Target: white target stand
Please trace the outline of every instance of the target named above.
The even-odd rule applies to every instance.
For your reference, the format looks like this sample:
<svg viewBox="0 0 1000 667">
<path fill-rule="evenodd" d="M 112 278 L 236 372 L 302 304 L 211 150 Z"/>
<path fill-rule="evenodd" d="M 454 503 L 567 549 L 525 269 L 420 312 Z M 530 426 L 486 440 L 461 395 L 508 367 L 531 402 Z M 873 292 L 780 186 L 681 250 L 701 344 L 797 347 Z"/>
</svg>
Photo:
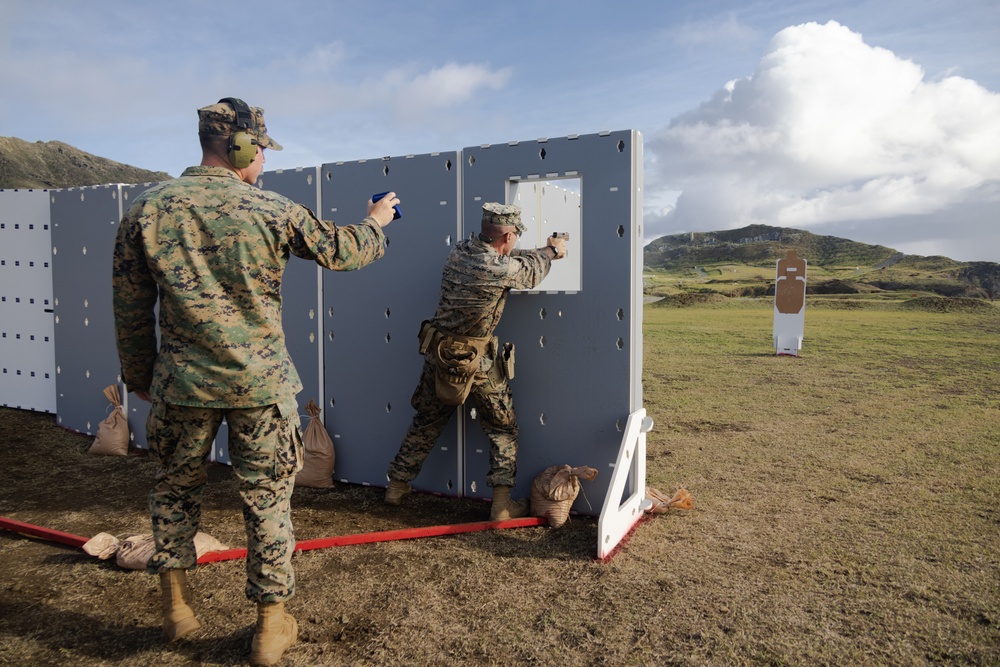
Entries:
<svg viewBox="0 0 1000 667">
<path fill-rule="evenodd" d="M 644 512 L 652 506 L 652 502 L 645 498 L 646 486 L 646 434 L 653 429 L 653 421 L 643 408 L 632 413 L 627 421 L 611 481 L 601 512 L 598 525 L 598 557 L 604 561 L 643 516 Z M 629 492 L 628 498 L 624 497 L 627 485 Z"/>
</svg>

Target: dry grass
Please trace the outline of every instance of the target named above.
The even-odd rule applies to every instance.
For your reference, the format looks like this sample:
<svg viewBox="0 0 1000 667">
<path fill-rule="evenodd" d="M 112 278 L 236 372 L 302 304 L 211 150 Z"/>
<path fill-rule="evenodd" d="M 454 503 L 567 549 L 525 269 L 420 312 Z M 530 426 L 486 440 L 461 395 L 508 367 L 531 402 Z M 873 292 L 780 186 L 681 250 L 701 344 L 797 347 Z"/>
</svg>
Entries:
<svg viewBox="0 0 1000 667">
<path fill-rule="evenodd" d="M 596 521 L 577 516 L 562 529 L 530 528 L 306 552 L 295 558 L 300 591 L 288 608 L 299 618 L 301 638 L 282 663 L 289 665 L 1000 665 L 1000 319 L 996 314 L 816 309 L 806 313 L 806 344 L 799 359 L 771 354 L 771 306 L 645 309 L 645 403 L 656 424 L 648 439 L 648 483 L 664 492 L 683 486 L 693 493 L 698 508 L 645 521 L 610 563 L 596 562 Z M 243 597 L 241 562 L 201 566 L 192 578 L 204 630 L 193 640 L 170 646 L 160 641 L 155 580 L 50 543 L 0 532 L 0 665 L 241 665 L 248 653 L 253 612 Z M 86 456 L 89 438 L 61 431 L 47 415 L 1 410 L 0 445 L 9 472 L 0 493 L 0 515 L 81 535 L 146 531 L 145 493 L 153 472 L 146 458 L 109 459 Z M 417 496 L 394 513 L 380 503 L 381 490 L 342 485 L 328 491 L 299 489 L 293 503 L 299 539 L 401 527 L 482 520 L 487 512 L 483 503 Z M 205 530 L 234 545 L 242 545 L 242 527 L 228 470 L 215 468 L 206 499 Z"/>
</svg>

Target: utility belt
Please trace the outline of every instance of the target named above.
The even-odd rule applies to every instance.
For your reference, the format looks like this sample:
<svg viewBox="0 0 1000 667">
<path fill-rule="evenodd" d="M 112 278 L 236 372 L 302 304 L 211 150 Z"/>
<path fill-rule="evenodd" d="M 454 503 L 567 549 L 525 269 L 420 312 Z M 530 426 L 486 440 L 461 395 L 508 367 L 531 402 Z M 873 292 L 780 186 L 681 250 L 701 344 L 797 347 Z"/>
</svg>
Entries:
<svg viewBox="0 0 1000 667">
<path fill-rule="evenodd" d="M 514 378 L 514 345 L 506 342 L 501 348 L 497 336 L 478 337 L 454 335 L 438 330 L 428 319 L 422 322 L 418 336 L 420 353 L 425 356 L 430 354 L 435 367 L 435 387 L 437 398 L 447 405 L 462 405 L 467 398 L 477 373 L 484 372 L 495 386 Z"/>
</svg>

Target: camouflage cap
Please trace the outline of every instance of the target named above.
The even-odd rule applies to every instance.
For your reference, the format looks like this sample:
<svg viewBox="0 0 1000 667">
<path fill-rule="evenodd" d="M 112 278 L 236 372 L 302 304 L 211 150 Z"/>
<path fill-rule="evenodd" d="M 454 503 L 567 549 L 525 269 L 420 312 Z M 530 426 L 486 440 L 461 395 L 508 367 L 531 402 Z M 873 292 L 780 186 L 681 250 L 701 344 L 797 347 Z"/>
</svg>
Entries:
<svg viewBox="0 0 1000 667">
<path fill-rule="evenodd" d="M 483 205 L 483 214 L 482 223 L 498 226 L 512 226 L 517 229 L 518 235 L 526 231 L 526 227 L 521 220 L 521 210 L 518 206 L 501 204 L 494 202 L 489 202 Z"/>
<path fill-rule="evenodd" d="M 226 136 L 231 136 L 236 129 L 236 110 L 228 103 L 221 102 L 198 109 L 199 121 L 199 133 Z M 268 136 L 263 116 L 264 110 L 259 107 L 249 107 L 252 118 L 251 126 L 245 130 L 256 138 L 260 146 L 267 149 L 278 151 L 282 150 L 282 146 Z"/>
</svg>

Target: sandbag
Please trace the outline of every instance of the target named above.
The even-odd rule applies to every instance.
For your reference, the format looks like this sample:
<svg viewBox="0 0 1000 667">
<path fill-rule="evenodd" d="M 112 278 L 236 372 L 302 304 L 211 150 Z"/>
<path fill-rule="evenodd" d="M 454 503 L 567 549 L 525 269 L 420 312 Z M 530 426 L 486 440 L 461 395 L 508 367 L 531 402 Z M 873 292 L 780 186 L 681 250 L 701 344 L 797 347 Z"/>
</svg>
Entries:
<svg viewBox="0 0 1000 667">
<path fill-rule="evenodd" d="M 144 534 L 131 536 L 121 541 L 117 548 L 116 561 L 119 566 L 126 569 L 145 569 L 155 550 L 155 542 L 152 534 Z M 198 531 L 193 539 L 196 552 L 196 557 L 200 558 L 203 554 L 214 551 L 221 551 L 229 549 L 217 539 L 205 533 Z"/>
<path fill-rule="evenodd" d="M 106 455 L 127 456 L 130 437 L 126 415 L 123 409 L 119 391 L 117 384 L 112 384 L 102 391 L 110 403 L 112 408 L 111 414 L 99 424 L 97 434 L 93 443 L 87 453 L 98 455 Z"/>
<path fill-rule="evenodd" d="M 85 543 L 81 548 L 89 555 L 94 556 L 102 560 L 108 559 L 116 555 L 119 547 L 119 540 L 111 534 L 102 532 L 92 538 Z"/>
<path fill-rule="evenodd" d="M 119 566 L 126 569 L 144 569 L 155 551 L 155 543 L 152 533 L 143 535 L 135 535 L 127 538 L 120 543 L 116 555 L 116 561 Z"/>
<path fill-rule="evenodd" d="M 306 407 L 310 420 L 303 435 L 303 467 L 297 474 L 294 481 L 295 486 L 322 488 L 329 488 L 333 486 L 332 480 L 335 464 L 335 451 L 333 443 L 323 423 L 319 417 L 320 410 L 312 398 Z"/>
<path fill-rule="evenodd" d="M 546 518 L 550 527 L 559 527 L 567 522 L 572 505 L 580 491 L 580 478 L 590 481 L 596 477 L 599 470 L 584 466 L 572 468 L 568 465 L 548 467 L 533 479 L 530 494 L 532 515 Z"/>
<path fill-rule="evenodd" d="M 196 554 L 199 558 L 206 553 L 217 551 L 224 551 L 230 548 L 211 535 L 198 531 L 194 539 Z"/>
<path fill-rule="evenodd" d="M 680 488 L 669 498 L 665 495 L 651 487 L 647 487 L 646 492 L 646 500 L 651 501 L 651 506 L 646 511 L 653 514 L 661 514 L 666 512 L 670 509 L 683 509 L 687 510 L 695 508 L 693 498 L 686 489 Z"/>
</svg>

